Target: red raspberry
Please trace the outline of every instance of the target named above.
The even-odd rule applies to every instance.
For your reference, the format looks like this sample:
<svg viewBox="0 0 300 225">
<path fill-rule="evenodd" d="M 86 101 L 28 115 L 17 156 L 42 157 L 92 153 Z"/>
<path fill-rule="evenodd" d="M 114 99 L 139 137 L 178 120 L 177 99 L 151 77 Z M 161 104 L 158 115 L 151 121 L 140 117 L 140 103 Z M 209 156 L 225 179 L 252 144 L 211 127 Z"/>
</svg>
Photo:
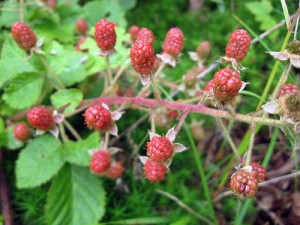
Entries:
<svg viewBox="0 0 300 225">
<path fill-rule="evenodd" d="M 243 199 L 246 198 L 250 198 L 254 197 L 257 191 L 258 187 L 258 182 L 256 178 L 252 176 L 249 172 L 242 170 L 239 171 L 235 173 L 231 176 L 230 187 L 234 194 L 236 194 L 239 198 Z"/>
<path fill-rule="evenodd" d="M 214 84 L 214 80 L 213 79 L 209 81 L 206 85 L 204 89 L 206 89 L 204 90 L 208 92 L 212 91 L 215 85 Z"/>
<path fill-rule="evenodd" d="M 151 73 L 154 64 L 155 58 L 155 52 L 152 46 L 149 42 L 142 40 L 137 40 L 131 48 L 130 51 L 130 56 L 131 62 L 133 67 L 138 73 L 147 75 Z"/>
<path fill-rule="evenodd" d="M 174 57 L 175 58 L 178 56 L 181 51 L 183 47 L 184 41 L 184 35 L 180 29 L 176 28 L 171 28 L 168 32 L 164 41 L 163 48 L 163 52 L 167 53 Z"/>
<path fill-rule="evenodd" d="M 140 31 L 140 27 L 136 25 L 134 25 L 129 28 L 129 33 L 131 36 L 132 41 L 135 41 L 137 39 L 139 31 Z"/>
<path fill-rule="evenodd" d="M 204 41 L 200 43 L 197 48 L 197 51 L 196 51 L 199 58 L 203 60 L 206 59 L 209 54 L 210 54 L 211 50 L 211 46 L 210 42 L 206 41 Z"/>
<path fill-rule="evenodd" d="M 251 167 L 252 165 L 252 173 L 251 171 L 252 176 L 258 179 L 258 183 L 259 182 L 265 181 L 264 180 L 266 176 L 266 169 L 259 164 L 260 163 L 255 162 L 251 162 L 250 165 Z"/>
<path fill-rule="evenodd" d="M 229 101 L 233 99 L 237 96 L 242 85 L 239 74 L 237 71 L 226 68 L 223 68 L 215 73 L 213 81 L 214 82 L 214 86 L 213 90 L 214 94 L 214 97 L 219 100 L 229 100 Z"/>
<path fill-rule="evenodd" d="M 297 93 L 299 91 L 299 87 L 297 85 L 293 84 L 285 84 L 283 85 L 282 85 L 278 93 L 276 98 L 278 99 L 282 96 L 286 94 L 295 93 Z"/>
<path fill-rule="evenodd" d="M 101 173 L 108 169 L 110 165 L 111 159 L 111 157 L 108 151 L 106 150 L 99 150 L 95 152 L 94 152 L 92 156 L 92 158 L 90 164 L 90 170 L 95 173 Z"/>
<path fill-rule="evenodd" d="M 14 127 L 13 134 L 16 139 L 21 141 L 25 141 L 29 138 L 30 134 L 30 130 L 27 124 L 28 123 L 22 122 L 19 123 Z"/>
<path fill-rule="evenodd" d="M 34 128 L 45 131 L 50 130 L 55 124 L 52 113 L 44 106 L 36 106 L 29 110 L 29 111 L 27 114 L 27 119 L 28 121 Z"/>
<path fill-rule="evenodd" d="M 152 160 L 150 158 L 145 162 L 144 169 L 144 173 L 147 179 L 153 182 L 160 181 L 164 179 L 165 177 L 166 172 L 166 168 L 164 164 L 161 162 L 156 162 Z"/>
<path fill-rule="evenodd" d="M 152 45 L 154 41 L 155 38 L 153 33 L 150 29 L 146 28 L 141 28 L 138 33 L 137 38 L 137 40 L 143 40 L 148 42 Z"/>
<path fill-rule="evenodd" d="M 86 35 L 88 29 L 88 25 L 85 19 L 78 19 L 76 22 L 76 30 L 79 35 Z"/>
<path fill-rule="evenodd" d="M 177 110 L 167 109 L 167 114 L 168 118 L 173 119 L 177 119 L 178 115 L 178 114 Z"/>
<path fill-rule="evenodd" d="M 227 57 L 237 59 L 235 60 L 240 61 L 242 60 L 246 57 L 247 53 L 248 50 L 251 43 L 251 39 L 247 31 L 242 29 L 241 30 L 237 30 L 232 33 L 226 47 L 226 55 Z"/>
<path fill-rule="evenodd" d="M 115 26 L 115 24 L 106 20 L 107 19 L 102 19 L 96 24 L 95 29 L 94 37 L 99 48 L 103 51 L 108 51 L 113 50 L 116 42 L 116 33 L 114 28 Z"/>
<path fill-rule="evenodd" d="M 165 137 L 153 137 L 147 144 L 147 154 L 152 160 L 157 161 L 161 161 L 167 159 L 171 157 L 173 153 L 173 146 L 169 139 Z"/>
<path fill-rule="evenodd" d="M 108 169 L 103 172 L 102 175 L 103 175 L 109 178 L 114 179 L 121 177 L 122 173 L 123 173 L 124 169 L 123 165 L 118 161 L 114 161 L 116 162 L 111 163 Z"/>
<path fill-rule="evenodd" d="M 33 46 L 34 47 L 37 41 L 36 35 L 34 33 L 31 29 L 31 28 L 24 24 L 20 22 L 15 22 L 11 28 L 11 32 L 13 37 L 15 41 L 18 45 L 21 48 L 26 51 L 30 50 Z"/>
<path fill-rule="evenodd" d="M 90 107 L 85 111 L 84 115 L 86 124 L 90 128 L 94 128 L 95 130 L 106 131 L 110 130 L 113 124 L 113 120 L 112 120 L 110 111 L 103 107 L 104 106 L 95 105 Z"/>
<path fill-rule="evenodd" d="M 48 6 L 53 9 L 55 9 L 56 8 L 57 0 L 48 0 Z"/>
</svg>

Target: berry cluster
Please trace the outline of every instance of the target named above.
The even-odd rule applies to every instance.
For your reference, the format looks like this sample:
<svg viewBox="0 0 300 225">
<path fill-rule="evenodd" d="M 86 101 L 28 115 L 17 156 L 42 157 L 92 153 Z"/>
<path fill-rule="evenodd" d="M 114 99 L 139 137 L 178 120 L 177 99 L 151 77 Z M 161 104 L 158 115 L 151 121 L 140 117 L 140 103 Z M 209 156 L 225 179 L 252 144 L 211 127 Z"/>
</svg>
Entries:
<svg viewBox="0 0 300 225">
<path fill-rule="evenodd" d="M 95 31 L 94 36 L 97 44 L 100 49 L 102 50 L 100 54 L 104 56 L 112 54 L 115 52 L 114 47 L 116 43 L 116 39 L 115 24 L 105 19 L 101 19 L 95 26 Z"/>
<path fill-rule="evenodd" d="M 233 193 L 242 199 L 246 198 L 250 198 L 254 197 L 258 189 L 258 183 L 264 181 L 266 174 L 266 170 L 259 163 L 255 162 L 251 162 L 249 166 L 246 166 L 241 169 L 235 173 L 231 176 L 230 187 Z"/>
<path fill-rule="evenodd" d="M 31 28 L 24 24 L 20 22 L 15 22 L 11 28 L 11 33 L 15 41 L 18 45 L 21 48 L 26 51 L 30 50 L 32 48 L 36 45 L 37 40 L 36 36 L 32 30 L 31 29 Z"/>
</svg>

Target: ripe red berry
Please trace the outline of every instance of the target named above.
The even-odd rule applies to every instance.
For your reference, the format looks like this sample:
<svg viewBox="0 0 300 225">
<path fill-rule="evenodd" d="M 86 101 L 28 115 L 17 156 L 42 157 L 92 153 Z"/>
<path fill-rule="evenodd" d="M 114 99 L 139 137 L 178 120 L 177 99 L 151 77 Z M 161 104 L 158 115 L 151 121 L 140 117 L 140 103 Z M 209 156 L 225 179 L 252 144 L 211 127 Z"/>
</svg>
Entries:
<svg viewBox="0 0 300 225">
<path fill-rule="evenodd" d="M 153 182 L 160 181 L 164 179 L 165 177 L 166 172 L 166 168 L 164 164 L 162 162 L 158 162 L 154 161 L 149 158 L 145 163 L 144 166 L 144 173 L 147 179 Z"/>
<path fill-rule="evenodd" d="M 120 161 L 115 161 L 110 164 L 109 168 L 105 170 L 102 174 L 103 175 L 109 178 L 114 179 L 121 177 L 122 174 L 124 170 L 124 168 Z"/>
<path fill-rule="evenodd" d="M 137 40 L 132 46 L 130 50 L 130 56 L 131 62 L 133 67 L 138 73 L 147 75 L 151 73 L 154 64 L 155 58 L 155 52 L 152 46 L 149 42 L 142 40 Z"/>
<path fill-rule="evenodd" d="M 224 101 L 229 101 L 233 99 L 237 96 L 242 85 L 239 74 L 237 71 L 226 68 L 223 68 L 215 73 L 213 81 L 214 85 L 213 91 L 214 93 L 214 97 L 219 100 Z"/>
<path fill-rule="evenodd" d="M 111 161 L 111 157 L 109 151 L 105 150 L 99 150 L 95 152 L 94 152 L 92 156 L 92 158 L 90 164 L 90 170 L 95 173 L 101 173 L 105 171 L 109 168 Z"/>
<path fill-rule="evenodd" d="M 29 111 L 27 114 L 27 119 L 30 124 L 35 128 L 39 130 L 47 131 L 51 129 L 55 124 L 53 116 L 51 112 L 44 106 L 36 106 L 29 110 Z"/>
<path fill-rule="evenodd" d="M 299 87 L 297 85 L 293 84 L 286 84 L 282 85 L 276 97 L 278 99 L 282 96 L 286 94 L 295 93 L 297 93 L 299 91 Z"/>
<path fill-rule="evenodd" d="M 89 128 L 94 128 L 95 130 L 106 131 L 110 130 L 113 124 L 113 122 L 110 111 L 102 106 L 96 105 L 89 107 L 85 112 L 84 114 L 85 120 L 86 123 Z"/>
<path fill-rule="evenodd" d="M 21 141 L 25 141 L 29 138 L 30 134 L 30 130 L 27 124 L 28 123 L 22 122 L 19 123 L 14 127 L 13 134 L 16 139 Z"/>
<path fill-rule="evenodd" d="M 241 30 L 237 30 L 232 33 L 226 47 L 226 55 L 227 57 L 237 59 L 235 60 L 240 61 L 242 60 L 246 57 L 247 53 L 248 50 L 251 43 L 251 39 L 247 31 L 242 29 Z"/>
<path fill-rule="evenodd" d="M 134 25 L 129 28 L 129 33 L 131 36 L 132 41 L 135 41 L 137 39 L 139 31 L 140 31 L 140 27 L 136 25 Z"/>
<path fill-rule="evenodd" d="M 175 58 L 178 56 L 181 51 L 183 47 L 184 41 L 184 35 L 180 29 L 176 28 L 171 28 L 168 32 L 164 41 L 163 48 L 163 52 L 167 53 L 174 57 Z"/>
<path fill-rule="evenodd" d="M 206 85 L 204 89 L 206 90 L 204 91 L 210 92 L 208 91 L 212 91 L 215 85 L 214 84 L 214 80 L 213 79 L 209 81 Z"/>
<path fill-rule="evenodd" d="M 24 24 L 20 22 L 15 22 L 11 28 L 11 32 L 13 37 L 15 41 L 18 45 L 21 48 L 26 51 L 30 50 L 33 46 L 34 47 L 37 41 L 36 35 L 34 33 L 31 29 L 31 28 Z"/>
<path fill-rule="evenodd" d="M 155 38 L 153 33 L 150 29 L 146 28 L 141 28 L 138 33 L 137 38 L 137 40 L 143 40 L 148 42 L 152 45 L 154 41 Z"/>
<path fill-rule="evenodd" d="M 85 19 L 78 19 L 76 22 L 76 30 L 79 35 L 86 35 L 88 29 L 88 25 Z"/>
<path fill-rule="evenodd" d="M 252 168 L 252 173 L 251 171 L 252 176 L 258 179 L 258 182 L 261 182 L 265 180 L 266 174 L 266 169 L 259 164 L 260 163 L 255 162 L 251 162 L 250 165 Z"/>
<path fill-rule="evenodd" d="M 161 137 L 153 137 L 147 144 L 147 154 L 152 160 L 157 161 L 161 161 L 167 159 L 171 157 L 173 153 L 173 146 L 169 139 L 165 137 Z"/>
<path fill-rule="evenodd" d="M 202 60 L 206 59 L 209 54 L 210 54 L 211 50 L 211 46 L 210 42 L 206 41 L 204 41 L 200 43 L 197 48 L 197 51 L 196 51 L 199 58 Z"/>
<path fill-rule="evenodd" d="M 258 187 L 258 182 L 257 178 L 253 177 L 250 173 L 244 170 L 241 170 L 235 173 L 231 176 L 230 187 L 234 194 L 235 194 L 240 198 L 242 199 L 246 198 L 250 198 L 254 197 L 257 191 Z"/>
<path fill-rule="evenodd" d="M 115 26 L 115 24 L 106 20 L 107 19 L 102 19 L 96 24 L 95 29 L 94 37 L 99 48 L 103 51 L 108 51 L 113 50 L 116 42 L 116 33 L 114 28 Z"/>
</svg>

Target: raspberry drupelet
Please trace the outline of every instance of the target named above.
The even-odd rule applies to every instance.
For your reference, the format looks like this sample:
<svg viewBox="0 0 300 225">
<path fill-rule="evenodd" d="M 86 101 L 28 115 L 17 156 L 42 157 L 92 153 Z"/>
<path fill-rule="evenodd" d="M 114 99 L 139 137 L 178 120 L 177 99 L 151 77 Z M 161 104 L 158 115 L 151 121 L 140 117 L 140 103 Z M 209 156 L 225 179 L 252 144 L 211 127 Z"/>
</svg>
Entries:
<svg viewBox="0 0 300 225">
<path fill-rule="evenodd" d="M 213 81 L 214 85 L 213 90 L 214 96 L 217 100 L 224 101 L 232 101 L 238 94 L 242 86 L 242 82 L 240 79 L 239 73 L 237 71 L 229 69 L 230 68 L 223 68 L 215 73 Z"/>
<path fill-rule="evenodd" d="M 226 46 L 226 56 L 229 58 L 233 58 L 237 60 L 237 61 L 241 61 L 247 56 L 247 52 L 249 48 L 251 43 L 251 39 L 247 31 L 242 29 L 238 30 L 237 30 L 232 33 L 228 42 Z"/>
<path fill-rule="evenodd" d="M 16 139 L 20 141 L 25 141 L 29 138 L 30 134 L 30 129 L 27 124 L 26 122 L 21 122 L 19 123 L 14 127 L 13 134 Z"/>
<path fill-rule="evenodd" d="M 150 80 L 150 75 L 154 65 L 155 59 L 155 52 L 152 46 L 149 42 L 142 40 L 137 40 L 132 46 L 130 50 L 130 57 L 132 66 L 137 72 L 141 74 L 141 81 L 143 85 L 146 85 Z"/>
<path fill-rule="evenodd" d="M 28 51 L 36 45 L 37 41 L 36 35 L 35 34 L 30 27 L 20 22 L 15 22 L 11 28 L 11 32 L 13 37 L 15 41 L 22 50 Z"/>
<path fill-rule="evenodd" d="M 52 114 L 49 109 L 44 106 L 36 106 L 29 110 L 29 111 L 27 114 L 27 119 L 30 124 L 35 128 L 39 130 L 46 131 L 50 130 L 51 129 L 55 126 L 55 122 Z"/>
<path fill-rule="evenodd" d="M 231 176 L 230 187 L 233 193 L 242 199 L 246 198 L 250 198 L 254 197 L 257 191 L 258 187 L 258 180 L 249 172 L 245 170 L 241 170 L 235 173 Z"/>
<path fill-rule="evenodd" d="M 105 150 L 97 150 L 99 151 L 95 151 L 92 155 L 92 158 L 90 162 L 90 168 L 91 172 L 96 173 L 101 173 L 105 171 L 110 167 L 111 161 L 111 157 L 109 151 Z"/>
<path fill-rule="evenodd" d="M 159 181 L 164 180 L 167 170 L 165 166 L 162 162 L 158 162 L 154 161 L 153 160 L 149 158 L 145 163 L 144 166 L 144 174 L 149 181 L 155 182 Z"/>
<path fill-rule="evenodd" d="M 285 84 L 281 86 L 276 97 L 278 99 L 282 96 L 287 95 L 285 94 L 296 93 L 299 91 L 299 87 L 297 85 L 293 84 Z"/>
<path fill-rule="evenodd" d="M 101 50 L 100 55 L 105 56 L 115 53 L 115 51 L 114 47 L 116 43 L 116 39 L 115 24 L 105 19 L 101 19 L 95 26 L 95 31 L 94 35 L 96 42 L 98 46 Z"/>
</svg>

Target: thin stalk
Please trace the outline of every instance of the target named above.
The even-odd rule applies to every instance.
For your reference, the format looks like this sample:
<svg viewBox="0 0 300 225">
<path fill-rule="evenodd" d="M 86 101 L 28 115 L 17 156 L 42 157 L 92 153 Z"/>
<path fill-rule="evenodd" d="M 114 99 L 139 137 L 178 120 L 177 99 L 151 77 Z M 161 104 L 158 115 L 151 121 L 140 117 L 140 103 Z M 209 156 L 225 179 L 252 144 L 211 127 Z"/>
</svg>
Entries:
<svg viewBox="0 0 300 225">
<path fill-rule="evenodd" d="M 245 165 L 245 166 L 249 166 L 251 161 L 253 146 L 254 144 L 255 132 L 256 134 L 255 129 L 256 127 L 254 123 L 253 126 L 251 124 L 251 133 L 250 138 L 249 145 L 248 149 L 247 154 Z"/>
<path fill-rule="evenodd" d="M 242 159 L 238 152 L 236 147 L 226 128 L 223 123 L 221 119 L 218 118 L 216 119 L 223 132 L 223 133 L 225 136 L 225 137 L 230 145 L 236 157 L 240 163 L 242 163 Z"/>
<path fill-rule="evenodd" d="M 77 140 L 81 140 L 81 138 L 79 134 L 78 133 L 69 122 L 65 119 L 63 122 L 63 123 L 66 127 L 72 134 L 75 138 Z"/>
<path fill-rule="evenodd" d="M 155 129 L 156 131 L 155 126 L 154 112 L 153 108 L 150 108 L 149 110 L 151 125 L 151 132 L 154 133 L 155 133 Z"/>
<path fill-rule="evenodd" d="M 177 204 L 185 210 L 190 213 L 196 217 L 200 220 L 204 222 L 205 222 L 205 224 L 213 225 L 214 223 L 209 220 L 203 216 L 198 213 L 194 210 L 184 203 L 179 199 L 173 195 L 172 195 L 167 192 L 161 190 L 157 190 L 155 191 L 162 195 L 163 195 L 177 203 Z"/>
<path fill-rule="evenodd" d="M 59 129 L 62 140 L 64 144 L 68 142 L 68 138 L 65 131 L 64 127 L 61 123 L 59 124 L 58 125 Z"/>
<path fill-rule="evenodd" d="M 202 185 L 204 192 L 204 194 L 208 202 L 208 210 L 209 210 L 211 215 L 214 222 L 214 224 L 219 224 L 218 219 L 217 219 L 213 205 L 213 204 L 209 190 L 209 189 L 205 174 L 201 157 L 194 142 L 193 138 L 187 124 L 185 123 L 183 124 L 184 128 L 190 142 L 192 150 L 197 167 L 199 175 L 200 175 Z"/>
<path fill-rule="evenodd" d="M 110 63 L 109 56 L 105 56 L 106 66 L 106 77 L 108 85 L 109 86 L 111 85 L 112 81 L 112 72 L 110 67 Z"/>
</svg>

